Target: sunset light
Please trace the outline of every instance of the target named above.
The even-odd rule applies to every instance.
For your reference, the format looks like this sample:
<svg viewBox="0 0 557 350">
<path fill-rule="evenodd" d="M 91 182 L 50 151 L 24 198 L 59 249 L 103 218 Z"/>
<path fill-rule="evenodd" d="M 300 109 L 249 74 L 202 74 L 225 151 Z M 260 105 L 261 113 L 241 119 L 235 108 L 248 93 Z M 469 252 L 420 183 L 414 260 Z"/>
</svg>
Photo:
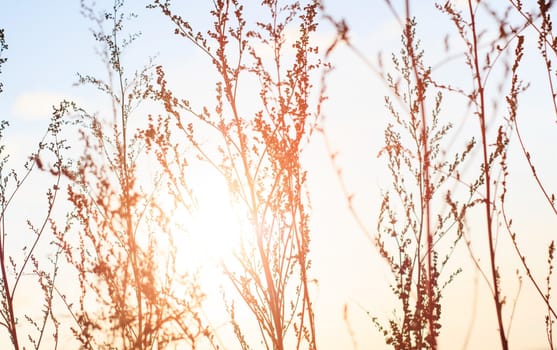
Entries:
<svg viewBox="0 0 557 350">
<path fill-rule="evenodd" d="M 54 0 L 50 1 L 4 1 L 0 7 L 0 350 L 44 349 L 127 350 L 454 350 L 554 350 L 557 346 L 556 260 L 557 194 L 557 38 L 555 1 L 481 0 L 420 1 L 416 0 L 195 0 Z"/>
<path fill-rule="evenodd" d="M 195 188 L 194 198 L 195 205 L 189 210 L 179 205 L 173 216 L 173 223 L 178 228 L 172 235 L 177 248 L 177 267 L 186 269 L 208 267 L 206 266 L 218 267 L 225 261 L 233 259 L 234 253 L 238 248 L 243 239 L 249 232 L 249 222 L 245 215 L 241 215 L 238 208 L 228 190 L 226 182 L 211 169 L 205 170 L 194 177 L 190 187 Z"/>
</svg>

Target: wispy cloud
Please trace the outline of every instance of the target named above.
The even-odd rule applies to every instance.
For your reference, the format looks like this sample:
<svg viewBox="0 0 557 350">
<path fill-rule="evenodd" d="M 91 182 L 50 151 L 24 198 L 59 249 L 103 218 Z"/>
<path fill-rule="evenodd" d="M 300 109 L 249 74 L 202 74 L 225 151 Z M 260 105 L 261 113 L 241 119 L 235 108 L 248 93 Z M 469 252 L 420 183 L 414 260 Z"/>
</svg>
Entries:
<svg viewBox="0 0 557 350">
<path fill-rule="evenodd" d="M 33 91 L 19 95 L 15 100 L 12 107 L 12 113 L 15 117 L 27 120 L 33 120 L 48 119 L 52 115 L 53 107 L 59 104 L 63 99 L 68 97 L 60 93 L 44 91 Z"/>
</svg>

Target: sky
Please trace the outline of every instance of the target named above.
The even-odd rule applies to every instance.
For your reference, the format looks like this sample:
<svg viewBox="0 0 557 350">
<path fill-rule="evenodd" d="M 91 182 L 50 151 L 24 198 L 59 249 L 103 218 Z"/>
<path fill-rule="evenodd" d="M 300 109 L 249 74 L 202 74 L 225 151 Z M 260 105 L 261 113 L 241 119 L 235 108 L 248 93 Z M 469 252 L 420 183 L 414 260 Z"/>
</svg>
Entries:
<svg viewBox="0 0 557 350">
<path fill-rule="evenodd" d="M 104 68 L 95 52 L 95 43 L 89 31 L 91 24 L 80 15 L 79 0 L 26 1 L 4 0 L 0 11 L 0 27 L 4 28 L 9 48 L 4 55 L 8 58 L 0 76 L 5 91 L 0 96 L 0 119 L 8 120 L 11 125 L 3 141 L 16 165 L 32 151 L 38 136 L 45 132 L 52 105 L 65 98 L 70 98 L 93 110 L 106 111 L 107 103 L 93 89 L 74 86 L 78 74 L 104 74 Z M 308 187 L 312 203 L 312 273 L 319 281 L 314 300 L 320 349 L 350 349 L 353 345 L 342 314 L 346 304 L 355 341 L 360 349 L 387 349 L 371 321 L 373 316 L 386 320 L 393 315 L 394 303 L 389 289 L 390 273 L 369 238 L 361 233 L 346 207 L 344 198 L 320 134 L 307 147 L 303 157 L 309 173 Z M 331 57 L 334 68 L 328 79 L 328 99 L 324 111 L 324 121 L 331 146 L 337 154 L 349 192 L 355 193 L 355 208 L 371 232 L 375 233 L 381 191 L 390 186 L 384 159 L 376 157 L 383 143 L 383 132 L 390 118 L 384 106 L 385 85 L 353 51 L 341 46 Z M 178 92 L 196 101 L 210 101 L 213 87 L 207 60 L 191 45 L 173 36 L 171 23 L 158 12 L 144 9 L 145 1 L 129 1 L 129 8 L 139 14 L 139 19 L 131 24 L 131 31 L 140 30 L 142 35 L 127 57 L 130 66 L 139 67 L 151 56 L 165 68 Z M 443 302 L 443 331 L 439 340 L 441 349 L 456 349 L 467 343 L 469 349 L 491 349 L 497 346 L 498 338 L 492 303 L 487 286 L 472 265 L 463 245 L 455 253 L 455 265 L 466 269 L 447 289 Z M 546 246 L 555 234 L 556 223 L 529 175 L 516 143 L 511 143 L 511 164 L 518 169 L 512 176 L 511 211 L 516 212 L 515 229 L 524 233 L 521 240 L 539 278 L 543 278 Z M 338 18 L 345 18 L 351 29 L 351 41 L 372 62 L 380 51 L 385 59 L 400 50 L 400 34 L 398 24 L 383 1 L 371 0 L 325 1 L 328 13 Z M 523 76 L 533 82 L 521 105 L 522 131 L 542 175 L 549 182 L 557 177 L 555 158 L 555 123 L 549 109 L 545 79 L 536 56 L 526 56 Z M 524 277 L 524 281 L 517 304 L 510 339 L 516 349 L 542 349 L 545 345 L 542 306 Z M 418 35 L 422 35 L 426 59 L 433 65 L 444 57 L 442 33 L 449 32 L 456 38 L 448 20 L 421 1 L 414 9 L 418 22 Z M 454 103 L 448 96 L 442 115 L 467 132 L 477 127 L 477 122 L 462 104 Z M 205 26 L 210 20 L 202 1 L 175 1 L 185 16 Z M 514 272 L 521 265 L 503 236 L 500 245 L 500 262 L 506 271 Z M 39 176 L 20 204 L 22 209 L 13 216 L 22 217 L 39 208 L 32 191 L 41 187 Z M 448 65 L 433 72 L 457 83 L 470 84 L 470 77 Z M 503 279 L 509 305 L 505 319 L 510 320 L 510 307 L 518 287 L 512 273 Z M 482 228 L 470 220 L 470 234 L 477 250 L 482 251 Z M 330 42 L 333 32 L 331 26 L 324 24 L 317 39 L 324 44 Z M 97 1 L 97 8 L 110 7 L 110 0 Z M 472 323 L 472 333 L 466 333 Z"/>
</svg>

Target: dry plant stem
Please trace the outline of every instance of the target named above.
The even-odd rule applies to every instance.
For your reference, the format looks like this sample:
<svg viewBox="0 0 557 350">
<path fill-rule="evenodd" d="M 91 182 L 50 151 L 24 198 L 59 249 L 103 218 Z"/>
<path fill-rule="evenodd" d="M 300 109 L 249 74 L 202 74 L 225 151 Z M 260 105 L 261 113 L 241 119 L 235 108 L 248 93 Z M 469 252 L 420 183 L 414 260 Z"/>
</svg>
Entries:
<svg viewBox="0 0 557 350">
<path fill-rule="evenodd" d="M 111 54 L 114 61 L 112 67 L 107 67 L 109 73 L 111 88 L 112 86 L 112 68 L 115 70 L 117 78 L 117 93 L 121 102 L 117 105 L 115 99 L 112 99 L 113 115 L 115 121 L 120 117 L 120 121 L 115 123 L 114 137 L 116 142 L 118 159 L 117 163 L 120 167 L 118 176 L 120 188 L 122 191 L 122 204 L 124 212 L 125 224 L 125 230 L 129 249 L 128 256 L 132 265 L 133 279 L 135 286 L 134 290 L 137 306 L 137 333 L 134 348 L 143 349 L 145 342 L 143 332 L 143 296 L 141 282 L 143 277 L 138 268 L 138 249 L 134 232 L 134 224 L 132 214 L 130 211 L 132 206 L 131 199 L 131 192 L 130 177 L 134 175 L 128 170 L 128 157 L 129 153 L 128 146 L 128 127 L 127 123 L 128 115 L 124 101 L 126 101 L 125 88 L 123 81 L 123 67 L 120 58 L 120 51 L 118 33 L 118 7 L 116 4 L 113 8 L 112 24 L 113 28 L 111 35 L 113 42 L 116 43 Z"/>
<path fill-rule="evenodd" d="M 508 350 L 508 342 L 503 321 L 502 312 L 502 305 L 499 275 L 496 260 L 495 246 L 494 245 L 495 239 L 493 231 L 492 206 L 491 203 L 491 181 L 489 159 L 487 148 L 488 147 L 486 121 L 486 114 L 484 97 L 484 90 L 482 82 L 481 69 L 479 63 L 479 58 L 475 18 L 472 0 L 468 0 L 468 6 L 470 18 L 470 27 L 472 31 L 473 59 L 473 65 L 475 72 L 476 87 L 480 99 L 479 110 L 477 113 L 480 123 L 481 140 L 483 160 L 483 169 L 485 181 L 485 196 L 484 200 L 488 241 L 491 272 L 491 277 L 493 285 L 493 295 L 496 311 L 501 346 L 503 350 Z"/>
<path fill-rule="evenodd" d="M 548 297 L 543 292 L 539 283 L 538 283 L 533 275 L 531 270 L 526 261 L 526 257 L 523 253 L 517 241 L 516 236 L 513 232 L 511 226 L 511 221 L 508 216 L 503 202 L 502 211 L 505 227 L 510 236 L 514 248 L 518 256 L 529 279 L 548 308 L 548 312 L 552 315 L 553 318 L 557 318 L 557 315 L 550 302 Z M 557 209 L 555 206 L 555 202 L 553 201 L 535 169 L 533 162 L 524 142 L 517 119 L 517 116 L 513 116 L 510 121 L 514 124 L 514 129 L 516 133 L 519 144 L 526 159 L 529 167 L 538 187 L 544 196 L 554 214 L 557 215 Z"/>
<path fill-rule="evenodd" d="M 502 213 L 505 226 L 507 231 L 511 237 L 512 244 L 520 260 L 526 274 L 545 304 L 546 304 L 548 308 L 548 312 L 552 315 L 552 317 L 557 319 L 557 315 L 554 309 L 551 305 L 550 300 L 542 290 L 540 285 L 535 278 L 529 266 L 526 261 L 526 257 L 522 252 L 515 235 L 512 230 L 510 220 L 506 213 L 505 207 L 503 205 Z"/>
<path fill-rule="evenodd" d="M 238 113 L 236 97 L 237 82 L 234 84 L 229 76 L 227 69 L 222 69 L 221 73 L 224 81 L 226 97 L 230 103 L 236 128 L 236 136 L 239 141 L 240 147 L 240 153 L 244 175 L 248 188 L 251 220 L 255 225 L 255 230 L 257 238 L 257 246 L 263 267 L 267 288 L 270 307 L 274 324 L 274 349 L 283 350 L 283 334 L 281 304 L 277 294 L 277 289 L 271 271 L 271 262 L 266 254 L 267 248 L 263 241 L 264 230 L 261 224 L 263 219 L 259 217 L 258 211 L 259 205 L 256 192 L 255 183 L 248 164 L 248 151 L 246 143 L 245 132 L 242 128 L 242 121 Z M 219 44 L 224 53 L 226 43 L 225 34 L 226 22 L 223 20 L 219 40 Z M 227 67 L 228 64 L 226 56 L 221 55 L 221 67 Z M 226 2 L 226 6 L 225 13 L 228 13 L 229 2 Z M 277 10 L 275 2 L 275 11 Z M 276 24 L 276 17 L 274 19 Z"/>
<path fill-rule="evenodd" d="M 549 205 L 554 214 L 557 216 L 557 208 L 555 205 L 555 196 L 553 195 L 550 196 L 549 192 L 541 180 L 536 170 L 530 155 L 526 148 L 520 132 L 520 130 L 516 118 L 514 120 L 515 129 L 520 146 L 523 153 L 528 163 L 529 167 L 538 187 L 543 194 Z"/>
<path fill-rule="evenodd" d="M 6 268 L 6 253 L 7 255 L 5 244 L 6 233 L 5 220 L 5 215 L 4 215 L 6 208 L 2 200 L 2 214 L 0 218 L 1 222 L 0 252 L 0 265 L 2 273 L 2 287 L 6 296 L 6 302 L 8 314 L 6 320 L 6 316 L 2 315 L 4 319 L 0 325 L 6 327 L 12 341 L 15 350 L 19 350 L 19 342 L 16 324 L 16 320 L 13 307 L 13 298 Z"/>
<path fill-rule="evenodd" d="M 0 261 L 2 273 L 2 281 L 4 292 L 6 295 L 6 302 L 8 310 L 8 320 L 4 316 L 4 321 L 0 325 L 6 327 L 13 343 L 14 349 L 19 350 L 19 342 L 13 305 L 13 298 L 6 269 L 6 252 L 4 243 L 4 239 L 6 230 L 5 225 L 5 218 L 3 214 L 1 218 L 2 232 L 2 241 L 0 245 Z M 6 210 L 2 206 L 2 211 Z"/>
<path fill-rule="evenodd" d="M 352 343 L 352 349 L 354 350 L 358 350 L 359 348 L 355 335 L 353 328 L 349 319 L 348 305 L 344 303 L 343 310 L 343 318 L 347 332 L 348 332 L 350 339 Z"/>
<path fill-rule="evenodd" d="M 546 296 L 548 300 L 547 304 L 548 310 L 545 318 L 547 339 L 551 350 L 555 349 L 554 348 L 553 341 L 553 331 L 554 317 L 552 316 L 549 301 L 551 297 L 552 288 L 551 283 L 551 278 L 553 274 L 554 267 L 555 249 L 555 242 L 553 239 L 548 247 L 548 257 L 547 261 L 548 265 L 548 272 L 546 278 Z"/>
<path fill-rule="evenodd" d="M 208 339 L 212 346 L 211 333 L 199 311 L 204 295 L 200 292 L 196 276 L 187 268 L 177 270 L 176 243 L 172 235 L 176 229 L 172 220 L 176 207 L 171 203 L 163 202 L 162 183 L 164 176 L 143 171 L 144 160 L 153 160 L 144 151 L 145 144 L 141 132 L 131 133 L 130 118 L 135 116 L 136 109 L 149 95 L 153 65 L 149 64 L 132 75 L 125 74 L 122 58 L 126 47 L 139 36 L 133 34 L 124 38 L 124 22 L 135 15 L 123 13 L 123 0 L 115 0 L 113 11 L 102 11 L 99 15 L 93 8 L 82 3 L 82 14 L 99 27 L 93 33 L 100 46 L 100 55 L 107 67 L 107 81 L 88 75 L 79 75 L 79 84 L 92 86 L 109 96 L 112 106 L 112 119 L 90 114 L 74 105 L 75 118 L 83 148 L 82 153 L 67 176 L 70 181 L 68 196 L 74 207 L 66 228 L 56 233 L 68 261 L 76 270 L 79 280 L 80 295 L 76 297 L 79 301 L 62 300 L 77 324 L 71 329 L 82 346 L 89 349 L 108 344 L 124 349 L 139 349 L 166 348 L 171 345 L 196 347 L 199 338 Z M 80 230 L 76 234 L 71 228 L 76 221 Z"/>
<path fill-rule="evenodd" d="M 145 343 L 143 332 L 143 295 L 141 285 L 142 275 L 139 271 L 138 264 L 138 250 L 136 240 L 134 233 L 134 225 L 131 210 L 132 205 L 131 198 L 130 172 L 128 168 L 128 137 L 127 133 L 128 129 L 127 123 L 128 115 L 124 101 L 126 100 L 123 78 L 122 66 L 120 60 L 120 49 L 118 45 L 114 49 L 115 67 L 117 72 L 119 97 L 121 102 L 119 113 L 114 113 L 114 118 L 120 117 L 121 139 L 119 143 L 118 155 L 119 159 L 118 163 L 121 167 L 119 178 L 121 182 L 120 186 L 123 190 L 123 199 L 124 213 L 126 220 L 126 232 L 130 249 L 130 255 L 135 284 L 135 288 L 137 307 L 138 331 L 136 345 L 140 350 Z M 116 5 L 113 14 L 113 23 L 115 29 L 117 25 L 118 15 Z M 117 30 L 112 30 L 113 43 L 118 43 Z M 117 133 L 114 137 L 117 139 Z"/>
<path fill-rule="evenodd" d="M 554 75 L 552 68 L 551 60 L 548 56 L 550 50 L 555 54 L 556 52 L 555 39 L 552 30 L 552 25 L 549 10 L 553 4 L 550 2 L 538 1 L 538 8 L 539 12 L 535 14 L 528 13 L 523 10 L 521 1 L 509 1 L 514 8 L 526 21 L 525 27 L 532 27 L 538 35 L 538 50 L 545 64 L 547 78 L 555 115 L 557 115 L 557 109 L 556 98 L 552 76 Z M 551 276 L 553 272 L 554 244 L 553 240 L 549 245 L 548 261 L 549 269 L 546 279 L 546 293 L 542 291 L 540 284 L 535 278 L 518 243 L 516 235 L 511 228 L 512 220 L 508 218 L 503 200 L 502 211 L 505 227 L 510 237 L 514 248 L 522 264 L 526 274 L 547 307 L 547 313 L 545 317 L 547 339 L 550 348 L 553 349 L 553 326 L 554 320 L 557 316 L 551 304 Z M 514 126 L 519 144 L 535 182 L 554 214 L 557 215 L 557 209 L 555 205 L 555 195 L 549 192 L 546 186 L 541 180 L 540 176 L 536 170 L 531 155 L 528 151 L 521 133 L 516 112 L 511 115 L 510 121 Z M 541 26 L 537 25 L 535 21 L 541 17 Z"/>
<path fill-rule="evenodd" d="M 236 129 L 236 136 L 239 141 L 240 147 L 240 156 L 242 161 L 243 175 L 247 184 L 249 196 L 249 205 L 251 221 L 255 224 L 257 246 L 264 272 L 268 294 L 268 300 L 274 324 L 273 330 L 274 334 L 272 338 L 274 342 L 274 348 L 278 350 L 283 350 L 283 334 L 281 304 L 277 294 L 276 286 L 271 271 L 271 262 L 266 254 L 267 248 L 263 241 L 264 230 L 261 224 L 262 218 L 259 217 L 258 210 L 259 206 L 253 177 L 248 164 L 248 153 L 245 136 L 245 132 L 242 128 L 242 122 L 237 109 L 236 95 L 237 81 L 233 82 L 229 75 L 228 68 L 228 58 L 223 54 L 217 56 L 219 56 L 222 77 L 224 82 L 226 98 L 229 102 L 235 123 Z M 219 27 L 219 32 L 218 43 L 223 53 L 226 45 L 226 29 L 227 25 L 226 20 L 223 20 Z M 224 9 L 224 14 L 228 14 L 229 1 Z M 275 3 L 275 12 L 276 8 L 277 3 Z"/>
<path fill-rule="evenodd" d="M 426 252 L 427 264 L 427 278 L 428 314 L 428 319 L 430 339 L 430 346 L 435 350 L 437 346 L 434 315 L 433 291 L 434 286 L 432 285 L 433 276 L 432 255 L 433 251 L 433 235 L 431 229 L 431 217 L 430 204 L 432 196 L 431 192 L 430 175 L 430 152 L 428 146 L 429 138 L 428 131 L 428 126 L 425 107 L 425 95 L 424 97 L 425 88 L 423 78 L 418 71 L 418 64 L 414 47 L 414 39 L 409 0 L 406 0 L 405 5 L 406 14 L 405 35 L 407 39 L 407 48 L 413 70 L 417 92 L 417 97 L 420 106 L 421 126 L 420 139 L 423 150 L 420 155 L 423 157 L 420 161 L 422 168 L 421 174 L 423 178 L 423 184 L 420 188 L 420 195 L 423 199 L 425 208 L 421 210 L 422 219 L 425 215 Z M 418 298 L 422 295 L 418 293 Z M 418 259 L 422 258 L 419 255 Z"/>
<path fill-rule="evenodd" d="M 0 326 L 5 327 L 15 350 L 23 347 L 21 335 L 18 328 L 21 323 L 18 319 L 25 319 L 32 323 L 38 333 L 36 337 L 31 334 L 27 334 L 27 339 L 37 348 L 41 345 L 45 329 L 49 319 L 53 321 L 55 328 L 55 338 L 57 334 L 57 322 L 52 313 L 52 290 L 58 266 L 57 262 L 53 262 L 54 274 L 51 276 L 39 267 L 39 262 L 36 257 L 39 242 L 44 239 L 47 227 L 51 219 L 60 186 L 62 161 L 60 157 L 60 148 L 63 142 L 58 141 L 56 136 L 59 130 L 60 115 L 56 109 L 48 129 L 40 141 L 37 149 L 25 164 L 25 171 L 21 179 L 13 168 L 6 176 L 3 171 L 8 157 L 0 161 L 0 173 L 2 181 L 0 199 L 0 259 L 2 303 Z M 7 240 L 10 236 L 6 226 L 7 212 L 18 193 L 25 185 L 31 174 L 36 169 L 51 172 L 55 177 L 53 184 L 47 191 L 47 207 L 45 215 L 38 227 L 34 225 L 28 220 L 29 229 L 33 232 L 33 239 L 23 250 L 21 266 L 16 265 L 17 258 L 9 253 Z M 18 315 L 14 302 L 22 276 L 31 274 L 36 276 L 38 285 L 44 294 L 43 315 L 41 321 L 33 320 L 27 315 Z M 49 170 L 45 168 L 41 158 L 46 150 L 52 152 L 56 161 Z M 0 141 L 2 138 L 2 133 L 9 123 L 0 122 Z M 12 180 L 15 185 L 14 189 L 9 193 L 8 189 Z M 32 272 L 26 272 L 30 264 L 33 268 Z M 48 136 L 53 137 L 52 141 L 46 140 Z M 2 144 L 0 153 L 5 148 Z"/>
<path fill-rule="evenodd" d="M 397 76 L 386 74 L 386 80 L 393 95 L 404 109 L 404 113 L 399 112 L 389 95 L 385 99 L 387 108 L 394 120 L 385 130 L 385 144 L 377 156 L 386 155 L 392 182 L 392 194 L 388 191 L 384 193 L 377 226 L 378 234 L 375 242 L 382 257 L 386 259 L 395 280 L 390 287 L 400 303 L 401 316 L 396 314 L 389 321 L 388 326 L 383 326 L 373 317 L 374 324 L 384 336 L 387 344 L 397 349 L 433 349 L 437 347 L 437 337 L 441 326 L 439 322 L 441 314 L 441 294 L 445 285 L 451 282 L 460 269 L 450 274 L 447 281 L 441 285 L 439 279 L 440 273 L 448 261 L 463 232 L 463 214 L 469 204 L 461 204 L 451 199 L 451 191 L 441 194 L 450 185 L 447 181 L 458 183 L 458 169 L 473 147 L 473 141 L 469 142 L 462 153 L 456 153 L 452 161 L 448 161 L 443 149 L 445 136 L 453 126 L 449 123 L 440 124 L 442 97 L 441 91 L 436 91 L 430 121 L 427 115 L 425 98 L 430 95 L 428 88 L 431 84 L 431 70 L 425 65 L 419 43 L 415 38 L 416 22 L 407 8 L 406 24 L 402 29 L 402 49 L 400 55 L 393 54 L 392 59 Z M 442 203 L 449 205 L 449 210 L 437 213 L 438 224 L 432 228 L 432 202 L 434 198 Z M 434 248 L 453 229 L 457 231 L 446 253 Z M 437 175 L 433 183 L 430 174 L 433 170 Z M 406 181 L 410 175 L 411 182 Z"/>
<path fill-rule="evenodd" d="M 546 68 L 546 75 L 548 82 L 553 108 L 554 115 L 557 117 L 557 97 L 553 80 L 552 67 L 552 63 L 548 56 L 548 47 L 557 55 L 557 47 L 555 44 L 555 39 L 551 29 L 552 27 L 549 10 L 555 4 L 551 1 L 537 1 L 540 12 L 534 18 L 531 13 L 526 13 L 523 8 L 521 1 L 509 0 L 510 3 L 525 20 L 525 27 L 530 26 L 538 33 L 539 39 L 538 43 L 540 52 L 544 61 Z M 535 22 L 535 20 L 540 17 L 542 18 L 542 22 L 541 29 Z"/>
<path fill-rule="evenodd" d="M 217 72 L 215 110 L 203 106 L 203 112 L 195 112 L 189 101 L 176 99 L 167 88 L 162 67 L 158 67 L 159 89 L 154 94 L 165 103 L 165 109 L 192 146 L 197 159 L 208 164 L 223 176 L 235 201 L 250 223 L 250 233 L 234 254 L 240 271 L 223 267 L 244 305 L 254 316 L 260 331 L 261 343 L 267 349 L 284 350 L 290 339 L 294 349 L 315 348 L 315 327 L 307 271 L 309 267 L 308 254 L 309 237 L 307 229 L 307 215 L 304 210 L 303 190 L 305 173 L 299 159 L 301 148 L 300 143 L 307 135 L 311 115 L 309 107 L 311 86 L 310 73 L 322 64 L 307 59 L 318 52 L 310 45 L 309 37 L 316 27 L 317 0 L 302 6 L 297 0 L 284 4 L 279 1 L 268 0 L 261 3 L 268 16 L 269 20 L 249 22 L 243 15 L 245 5 L 235 0 L 221 0 L 213 2 L 212 16 L 214 20 L 212 28 L 206 34 L 194 32 L 188 21 L 170 11 L 170 1 L 155 1 L 152 6 L 159 8 L 175 25 L 175 33 L 192 42 L 208 56 Z M 240 82 L 244 75 L 254 77 L 259 83 L 258 90 L 253 92 L 261 98 L 256 104 L 258 111 L 246 113 L 237 92 L 244 92 Z M 293 62 L 286 64 L 288 53 L 283 48 L 288 38 L 285 31 L 293 22 L 299 23 L 299 35 L 292 44 L 295 51 Z M 249 349 L 243 328 L 235 318 L 235 303 L 227 307 L 234 332 L 242 348 Z M 213 152 L 212 146 L 198 141 L 198 131 L 201 127 L 213 133 L 217 157 Z M 180 139 L 173 139 L 170 129 L 162 138 L 175 149 L 181 148 Z M 160 137 L 154 123 L 147 132 L 152 141 Z M 272 58 L 266 57 L 259 51 L 261 46 L 269 49 Z M 178 159 L 169 162 L 178 166 Z"/>
</svg>

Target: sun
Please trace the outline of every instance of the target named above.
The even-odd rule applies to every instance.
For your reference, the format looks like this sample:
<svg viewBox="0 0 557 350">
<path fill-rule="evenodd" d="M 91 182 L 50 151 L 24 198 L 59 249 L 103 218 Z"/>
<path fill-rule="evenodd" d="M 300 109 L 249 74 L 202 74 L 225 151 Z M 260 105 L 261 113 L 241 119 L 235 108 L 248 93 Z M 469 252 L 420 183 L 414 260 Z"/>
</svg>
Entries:
<svg viewBox="0 0 557 350">
<path fill-rule="evenodd" d="M 246 223 L 240 212 L 239 208 L 233 204 L 232 196 L 228 189 L 224 178 L 213 172 L 207 172 L 193 184 L 196 194 L 198 209 L 193 216 L 192 228 L 193 240 L 199 244 L 205 257 L 212 259 L 222 260 L 230 255 L 238 244 L 241 238 L 243 229 Z"/>
<path fill-rule="evenodd" d="M 177 228 L 172 234 L 172 238 L 176 247 L 176 266 L 178 270 L 198 270 L 204 279 L 218 280 L 224 278 L 222 271 L 222 265 L 234 259 L 234 254 L 241 244 L 246 231 L 249 227 L 247 216 L 242 214 L 241 207 L 233 201 L 233 197 L 228 188 L 225 178 L 212 168 L 200 167 L 189 173 L 188 184 L 192 194 L 192 206 L 179 205 L 171 219 Z"/>
</svg>

